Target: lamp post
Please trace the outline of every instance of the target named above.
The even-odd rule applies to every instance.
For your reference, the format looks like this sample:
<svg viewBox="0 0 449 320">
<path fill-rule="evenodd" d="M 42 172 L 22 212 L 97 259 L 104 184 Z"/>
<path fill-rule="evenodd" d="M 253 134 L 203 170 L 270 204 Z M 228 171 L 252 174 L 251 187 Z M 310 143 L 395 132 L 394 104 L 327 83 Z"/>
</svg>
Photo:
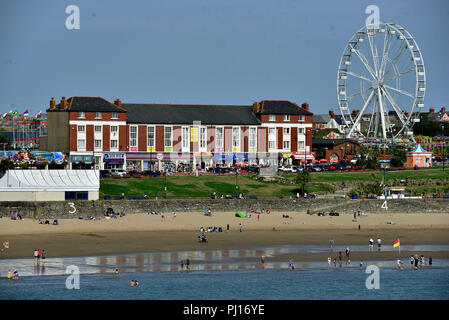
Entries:
<svg viewBox="0 0 449 320">
<path fill-rule="evenodd" d="M 236 166 L 236 198 L 238 198 L 238 170 Z"/>
<path fill-rule="evenodd" d="M 167 189 L 166 182 L 167 174 L 167 170 L 168 169 L 164 168 L 164 197 L 166 200 L 167 196 Z"/>
</svg>

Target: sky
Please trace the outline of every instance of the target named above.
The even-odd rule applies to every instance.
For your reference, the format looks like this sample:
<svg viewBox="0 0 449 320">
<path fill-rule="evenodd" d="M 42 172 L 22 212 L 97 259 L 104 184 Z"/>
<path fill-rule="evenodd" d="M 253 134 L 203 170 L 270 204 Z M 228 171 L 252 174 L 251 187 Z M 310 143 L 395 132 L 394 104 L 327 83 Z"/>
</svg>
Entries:
<svg viewBox="0 0 449 320">
<path fill-rule="evenodd" d="M 363 27 L 368 16 L 365 12 L 367 5 L 379 6 L 381 21 L 400 24 L 412 34 L 420 47 L 426 67 L 427 88 L 424 108 L 447 106 L 449 101 L 449 0 L 393 0 L 383 1 L 367 0 L 95 0 L 1 0 L 0 5 L 0 113 L 4 113 L 17 108 L 21 113 L 27 109 L 33 114 L 48 108 L 52 96 L 59 102 L 62 96 L 100 96 L 110 101 L 120 98 L 122 102 L 250 105 L 254 102 L 266 99 L 289 100 L 298 104 L 308 102 L 313 113 L 327 113 L 329 109 L 337 110 L 336 75 L 341 55 L 348 41 L 357 30 Z M 80 28 L 71 30 L 66 27 L 67 14 L 65 9 L 72 4 L 79 8 Z"/>
</svg>

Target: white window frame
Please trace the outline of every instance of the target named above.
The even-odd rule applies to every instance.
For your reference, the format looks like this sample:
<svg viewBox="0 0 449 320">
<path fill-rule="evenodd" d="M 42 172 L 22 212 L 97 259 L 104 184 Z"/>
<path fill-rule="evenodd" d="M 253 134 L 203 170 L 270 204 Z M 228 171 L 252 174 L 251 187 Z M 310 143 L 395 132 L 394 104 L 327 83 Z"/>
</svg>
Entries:
<svg viewBox="0 0 449 320">
<path fill-rule="evenodd" d="M 167 148 L 173 148 L 173 130 L 172 126 L 164 126 L 164 150 L 165 152 L 169 152 Z M 168 139 L 167 136 L 168 132 L 170 135 L 170 137 Z M 168 146 L 167 142 L 171 143 Z"/>
<path fill-rule="evenodd" d="M 77 131 L 81 133 L 85 133 L 86 132 L 85 129 L 85 125 L 78 125 L 77 127 Z"/>
<path fill-rule="evenodd" d="M 299 139 L 298 140 L 298 151 L 301 150 L 305 150 L 305 140 Z M 302 147 L 301 145 L 302 143 Z"/>
<path fill-rule="evenodd" d="M 216 152 L 218 150 L 224 151 L 224 127 L 216 127 L 215 130 L 215 148 Z"/>
<path fill-rule="evenodd" d="M 81 119 L 85 119 L 85 112 L 83 111 L 78 111 L 78 118 Z"/>
<path fill-rule="evenodd" d="M 102 140 L 100 139 L 94 139 L 94 150 L 102 150 Z M 97 143 L 98 142 L 100 143 Z"/>
<path fill-rule="evenodd" d="M 268 130 L 268 151 L 273 151 L 277 150 L 277 129 L 274 127 L 269 127 Z"/>
<path fill-rule="evenodd" d="M 269 114 L 269 121 L 276 121 L 276 115 L 274 114 Z"/>
<path fill-rule="evenodd" d="M 102 113 L 101 112 L 97 112 L 97 110 L 94 114 L 94 118 L 97 119 L 102 119 Z"/>
<path fill-rule="evenodd" d="M 111 119 L 118 119 L 118 112 L 111 112 Z"/>
<path fill-rule="evenodd" d="M 114 139 L 111 139 L 110 142 L 110 149 L 118 149 L 118 140 Z M 113 146 L 113 144 L 115 141 L 115 146 Z"/>
<path fill-rule="evenodd" d="M 283 149 L 286 150 L 290 150 L 290 140 L 284 140 L 283 143 Z"/>
<path fill-rule="evenodd" d="M 94 133 L 102 133 L 102 126 L 100 125 L 94 125 Z M 99 130 L 96 129 L 99 128 Z"/>
<path fill-rule="evenodd" d="M 236 152 L 240 152 L 240 127 L 232 127 L 232 150 Z M 237 136 L 236 134 L 237 132 Z"/>
<path fill-rule="evenodd" d="M 84 139 L 77 139 L 77 150 L 85 150 L 86 148 L 86 140 Z M 82 142 L 82 146 L 81 144 L 80 142 Z"/>
<path fill-rule="evenodd" d="M 257 127 L 249 127 L 248 152 L 255 153 L 253 152 L 257 152 Z"/>
<path fill-rule="evenodd" d="M 298 122 L 305 122 L 305 116 L 303 115 L 298 115 Z"/>
<path fill-rule="evenodd" d="M 289 114 L 285 114 L 283 117 L 284 119 L 282 120 L 287 121 L 289 122 L 290 120 L 290 115 Z"/>
<path fill-rule="evenodd" d="M 132 125 L 131 127 L 130 125 L 129 140 L 129 147 L 137 147 L 138 141 L 138 127 L 134 125 Z M 135 137 L 132 136 L 136 135 L 135 136 Z M 135 128 L 135 133 L 134 131 Z"/>
<path fill-rule="evenodd" d="M 203 126 L 200 126 L 199 128 L 198 137 L 198 141 L 199 151 L 201 152 L 205 152 L 207 148 L 207 127 Z"/>
<path fill-rule="evenodd" d="M 181 133 L 182 141 L 182 152 L 190 152 L 190 127 L 188 126 L 183 126 L 181 130 L 182 130 L 182 135 Z"/>
<path fill-rule="evenodd" d="M 156 137 L 156 133 L 155 126 L 147 126 L 147 149 L 150 148 L 155 148 Z"/>
<path fill-rule="evenodd" d="M 301 127 L 298 127 L 298 135 L 304 135 L 305 133 L 305 128 Z"/>
</svg>

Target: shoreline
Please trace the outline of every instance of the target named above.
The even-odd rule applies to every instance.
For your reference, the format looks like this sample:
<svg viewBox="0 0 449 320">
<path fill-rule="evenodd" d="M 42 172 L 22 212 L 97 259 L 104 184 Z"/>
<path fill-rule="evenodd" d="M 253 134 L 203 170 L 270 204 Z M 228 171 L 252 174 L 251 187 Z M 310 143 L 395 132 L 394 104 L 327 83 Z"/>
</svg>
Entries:
<svg viewBox="0 0 449 320">
<path fill-rule="evenodd" d="M 283 218 L 281 212 L 271 212 L 271 214 L 252 214 L 252 218 L 237 218 L 233 212 L 215 212 L 210 218 L 199 212 L 177 212 L 176 217 L 172 214 L 159 215 L 131 214 L 111 220 L 102 219 L 97 221 L 73 219 L 59 219 L 59 225 L 43 225 L 33 218 L 20 221 L 0 218 L 0 244 L 7 240 L 10 247 L 0 252 L 0 259 L 32 257 L 35 248 L 45 249 L 48 258 L 100 255 L 113 255 L 149 252 L 240 249 L 269 247 L 287 245 L 312 245 L 329 246 L 330 240 L 334 239 L 334 245 L 368 245 L 370 237 L 374 240 L 375 250 L 377 250 L 377 239 L 381 238 L 383 246 L 391 246 L 399 237 L 402 244 L 442 244 L 449 245 L 449 214 L 369 214 L 365 217 L 358 217 L 355 221 L 352 214 L 342 214 L 338 217 L 309 215 L 305 213 L 288 213 L 289 218 Z M 198 243 L 199 227 L 222 226 L 223 232 L 206 232 L 209 243 Z M 326 253 L 307 253 L 297 257 L 305 261 L 328 259 Z M 380 259 L 393 257 L 392 252 L 383 252 L 376 255 Z M 367 252 L 360 252 L 360 259 L 371 259 L 377 252 L 365 256 Z M 435 252 L 434 257 L 449 257 L 449 252 Z M 230 227 L 230 233 L 226 232 L 227 223 Z M 385 224 L 391 220 L 395 224 Z M 401 256 L 407 252 L 401 250 Z"/>
</svg>

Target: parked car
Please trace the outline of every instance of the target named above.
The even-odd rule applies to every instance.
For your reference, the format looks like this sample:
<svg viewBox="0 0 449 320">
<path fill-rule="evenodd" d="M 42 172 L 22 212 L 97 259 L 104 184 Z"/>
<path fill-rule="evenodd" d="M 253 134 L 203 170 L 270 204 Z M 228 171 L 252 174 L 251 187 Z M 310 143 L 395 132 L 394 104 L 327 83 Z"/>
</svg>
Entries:
<svg viewBox="0 0 449 320">
<path fill-rule="evenodd" d="M 122 177 L 128 174 L 125 171 L 121 170 L 112 169 L 111 172 L 111 176 L 118 176 Z"/>
</svg>

